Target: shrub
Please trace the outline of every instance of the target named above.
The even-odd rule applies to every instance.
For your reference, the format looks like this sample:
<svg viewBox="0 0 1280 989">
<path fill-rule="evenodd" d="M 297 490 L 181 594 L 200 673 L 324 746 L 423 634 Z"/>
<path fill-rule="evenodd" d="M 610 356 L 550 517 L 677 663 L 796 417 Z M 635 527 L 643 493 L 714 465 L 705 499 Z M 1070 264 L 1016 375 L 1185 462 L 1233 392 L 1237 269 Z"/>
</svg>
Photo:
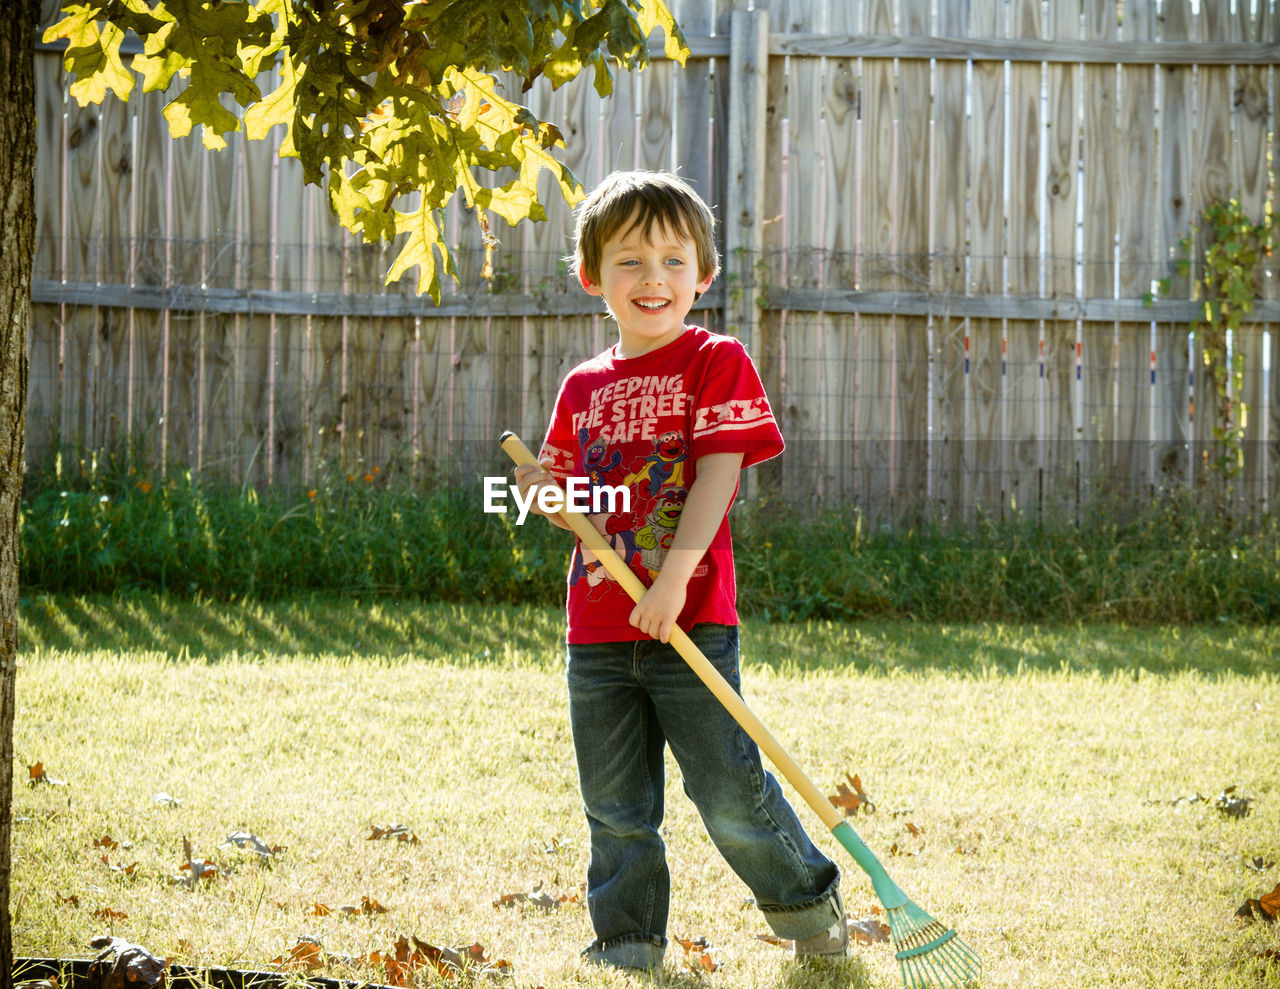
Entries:
<svg viewBox="0 0 1280 989">
<path fill-rule="evenodd" d="M 314 592 L 454 601 L 561 603 L 570 536 L 535 517 L 517 527 L 513 515 L 484 514 L 480 480 L 424 492 L 402 477 L 336 475 L 308 492 L 224 485 L 177 470 L 162 476 L 90 465 L 73 472 L 31 477 L 22 512 L 22 583 L 27 590 L 90 595 L 138 588 L 182 595 L 275 600 Z M 1080 523 L 980 516 L 966 524 L 925 523 L 897 528 L 869 526 L 857 510 L 828 510 L 809 516 L 775 503 L 738 508 L 733 516 L 740 605 L 745 614 L 780 620 L 887 617 L 947 621 L 1063 622 L 1104 619 L 1136 623 L 1230 621 L 1259 622 L 1280 620 L 1280 526 L 1273 515 L 1243 523 L 1212 517 L 1189 500 L 1159 502 L 1135 514 L 1095 511 Z"/>
</svg>

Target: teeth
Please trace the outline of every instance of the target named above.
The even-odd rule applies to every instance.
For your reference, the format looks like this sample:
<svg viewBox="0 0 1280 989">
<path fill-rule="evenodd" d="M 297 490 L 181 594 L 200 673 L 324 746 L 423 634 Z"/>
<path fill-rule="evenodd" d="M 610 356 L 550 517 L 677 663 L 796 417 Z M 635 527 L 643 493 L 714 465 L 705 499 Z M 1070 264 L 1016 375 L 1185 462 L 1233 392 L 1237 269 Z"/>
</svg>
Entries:
<svg viewBox="0 0 1280 989">
<path fill-rule="evenodd" d="M 636 304 L 643 308 L 650 310 L 657 310 L 663 308 L 668 304 L 664 301 L 652 302 L 637 301 Z"/>
</svg>

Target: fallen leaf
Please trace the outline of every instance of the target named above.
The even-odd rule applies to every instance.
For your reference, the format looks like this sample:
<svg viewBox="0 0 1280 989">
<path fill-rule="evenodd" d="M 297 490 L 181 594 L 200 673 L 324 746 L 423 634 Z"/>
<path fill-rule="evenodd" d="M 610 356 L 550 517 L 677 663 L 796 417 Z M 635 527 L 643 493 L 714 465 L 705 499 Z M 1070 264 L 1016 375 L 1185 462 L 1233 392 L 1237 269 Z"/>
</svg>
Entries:
<svg viewBox="0 0 1280 989">
<path fill-rule="evenodd" d="M 1255 856 L 1245 861 L 1245 867 L 1259 874 L 1263 874 L 1275 866 L 1275 861 L 1266 861 L 1262 856 Z"/>
<path fill-rule="evenodd" d="M 119 873 L 129 876 L 133 875 L 139 863 L 136 861 L 126 866 L 114 865 L 109 861 L 109 856 L 105 854 L 99 857 L 103 864 L 107 866 L 110 871 Z"/>
<path fill-rule="evenodd" d="M 212 879 L 221 873 L 225 875 L 229 874 L 229 870 L 221 870 L 217 864 L 206 860 L 194 859 L 183 864 L 179 869 L 187 871 L 186 877 L 179 874 L 176 878 L 192 887 L 201 879 Z"/>
<path fill-rule="evenodd" d="M 97 919 L 109 921 L 120 921 L 128 918 L 128 914 L 108 907 L 103 907 L 93 912 L 92 916 Z"/>
<path fill-rule="evenodd" d="M 917 836 L 922 836 L 924 831 L 909 821 L 905 823 L 906 830 L 911 834 Z"/>
<path fill-rule="evenodd" d="M 407 986 L 414 970 L 425 965 L 431 965 L 443 979 L 452 979 L 465 967 L 462 957 L 453 949 L 437 947 L 416 937 L 401 936 L 387 954 L 375 952 L 369 956 L 370 963 L 382 966 L 387 972 L 388 984 L 395 986 Z"/>
<path fill-rule="evenodd" d="M 344 905 L 338 908 L 341 913 L 348 915 L 359 915 L 364 916 L 378 914 L 387 912 L 387 908 L 384 907 L 375 900 L 367 896 L 362 896 L 360 905 Z"/>
<path fill-rule="evenodd" d="M 371 825 L 372 831 L 366 840 L 374 840 L 386 838 L 413 844 L 419 843 L 420 839 L 406 826 L 399 824 L 392 824 L 384 828 L 375 825 Z"/>
<path fill-rule="evenodd" d="M 324 904 L 316 902 L 310 910 L 306 911 L 306 915 L 320 917 L 329 916 L 332 912 L 331 908 Z"/>
<path fill-rule="evenodd" d="M 230 875 L 230 869 L 222 869 L 215 863 L 206 860 L 194 858 L 192 846 L 188 837 L 184 835 L 183 842 L 183 852 L 186 860 L 183 865 L 179 867 L 179 873 L 172 877 L 176 881 L 193 888 L 200 879 L 216 877 L 220 872 L 224 875 Z M 184 870 L 187 875 L 181 875 Z"/>
<path fill-rule="evenodd" d="M 1251 813 L 1250 805 L 1255 798 L 1234 795 L 1235 785 L 1224 789 L 1214 800 L 1214 806 L 1227 817 L 1242 818 Z"/>
<path fill-rule="evenodd" d="M 45 770 L 42 762 L 37 762 L 28 766 L 29 774 L 28 785 L 34 787 L 40 784 L 55 786 L 68 786 L 69 782 L 65 780 L 56 778 L 49 776 Z"/>
<path fill-rule="evenodd" d="M 270 964 L 295 970 L 300 969 L 308 971 L 314 971 L 324 967 L 326 963 L 326 956 L 321 942 L 313 937 L 299 936 L 297 943 L 290 949 L 287 956 L 281 955 L 271 960 Z"/>
<path fill-rule="evenodd" d="M 74 907 L 79 907 L 80 903 L 78 895 L 72 894 L 64 897 L 60 894 L 55 894 L 58 902 L 69 904 Z"/>
<path fill-rule="evenodd" d="M 846 816 L 851 816 L 855 814 L 861 809 L 868 813 L 874 812 L 876 806 L 870 799 L 863 788 L 858 775 L 846 774 L 846 783 L 837 784 L 837 793 L 828 797 L 833 806 L 843 810 Z"/>
<path fill-rule="evenodd" d="M 566 904 L 581 903 L 585 893 L 585 883 L 576 891 L 555 896 L 542 890 L 542 882 L 540 881 L 531 891 L 501 894 L 493 903 L 494 908 L 512 907 L 521 904 L 527 904 L 549 912 L 556 910 Z"/>
<path fill-rule="evenodd" d="M 256 835 L 242 831 L 237 831 L 228 836 L 224 843 L 235 845 L 239 848 L 257 854 L 264 861 L 270 860 L 273 856 L 281 853 L 287 849 L 281 846 L 269 846 Z"/>
<path fill-rule="evenodd" d="M 1277 883 L 1274 889 L 1269 893 L 1259 898 L 1259 904 L 1273 922 L 1280 914 L 1280 883 Z"/>
<path fill-rule="evenodd" d="M 890 940 L 890 927 L 875 916 L 868 916 L 859 919 L 847 918 L 848 927 L 851 938 L 863 944 L 886 942 Z"/>
<path fill-rule="evenodd" d="M 685 965 L 694 972 L 714 972 L 719 967 L 710 954 L 710 945 L 706 938 L 685 939 L 677 937 L 676 940 L 685 951 Z"/>
<path fill-rule="evenodd" d="M 98 936 L 89 942 L 90 947 L 100 950 L 90 966 L 90 979 L 100 979 L 101 989 L 123 989 L 127 985 L 133 989 L 162 989 L 165 983 L 168 961 L 157 957 L 140 945 L 133 944 L 124 939 L 110 936 Z"/>
<path fill-rule="evenodd" d="M 1258 898 L 1248 898 L 1236 912 L 1235 916 L 1243 921 L 1248 922 L 1256 918 L 1260 919 L 1269 924 L 1274 923 L 1280 913 L 1280 882 L 1272 891 Z"/>
</svg>

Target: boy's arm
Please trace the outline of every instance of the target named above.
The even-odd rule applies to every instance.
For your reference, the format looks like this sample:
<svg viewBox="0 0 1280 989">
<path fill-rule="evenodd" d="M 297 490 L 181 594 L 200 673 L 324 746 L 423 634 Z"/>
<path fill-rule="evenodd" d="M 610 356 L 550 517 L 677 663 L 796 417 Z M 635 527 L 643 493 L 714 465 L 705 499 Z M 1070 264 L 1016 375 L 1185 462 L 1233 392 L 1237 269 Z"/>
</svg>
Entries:
<svg viewBox="0 0 1280 989">
<path fill-rule="evenodd" d="M 685 603 L 687 584 L 706 552 L 725 515 L 737 485 L 743 453 L 711 453 L 697 459 L 697 476 L 690 488 L 680 516 L 673 542 L 653 583 L 632 611 L 629 620 L 633 626 L 665 643 Z"/>
</svg>

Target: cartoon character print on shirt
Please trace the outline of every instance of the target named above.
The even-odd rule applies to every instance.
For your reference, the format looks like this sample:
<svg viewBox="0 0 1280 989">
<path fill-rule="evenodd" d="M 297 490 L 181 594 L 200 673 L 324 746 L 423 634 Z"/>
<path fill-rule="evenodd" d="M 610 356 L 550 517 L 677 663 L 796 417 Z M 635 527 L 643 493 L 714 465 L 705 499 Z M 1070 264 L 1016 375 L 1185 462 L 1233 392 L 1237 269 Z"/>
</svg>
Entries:
<svg viewBox="0 0 1280 989">
<path fill-rule="evenodd" d="M 684 436 L 680 431 L 666 431 L 655 439 L 653 452 L 645 457 L 642 466 L 625 478 L 624 483 L 629 486 L 644 480 L 648 481 L 647 497 L 654 497 L 664 485 L 670 483 L 676 486 L 683 485 L 683 465 L 687 458 L 687 450 Z"/>
<path fill-rule="evenodd" d="M 583 427 L 578 430 L 578 438 L 582 453 L 582 461 L 585 475 L 589 482 L 588 497 L 594 497 L 595 491 L 605 484 L 604 475 L 616 469 L 622 461 L 622 452 L 615 449 L 610 456 L 608 444 L 603 436 L 598 436 L 592 441 L 587 429 Z"/>
<path fill-rule="evenodd" d="M 651 502 L 651 507 L 644 519 L 645 525 L 635 533 L 635 540 L 642 563 L 648 571 L 651 578 L 656 576 L 674 539 L 676 530 L 687 496 L 687 489 L 670 486 L 663 489 L 660 495 Z"/>
<path fill-rule="evenodd" d="M 569 577 L 569 585 L 573 586 L 585 579 L 588 588 L 595 588 L 607 582 L 614 582 L 614 578 L 608 572 L 595 554 L 585 546 L 581 546 L 579 555 L 576 559 Z M 635 546 L 634 532 L 624 531 L 606 531 L 605 538 L 620 558 L 630 566 L 637 557 L 638 552 Z"/>
<path fill-rule="evenodd" d="M 618 468 L 622 460 L 622 452 L 615 449 L 611 453 L 604 435 L 597 435 L 593 440 L 585 427 L 579 429 L 577 434 L 582 458 L 581 463 L 584 476 L 588 479 L 588 498 L 594 498 L 595 491 L 608 483 L 606 476 Z M 597 557 L 584 545 L 570 573 L 569 582 L 571 586 L 584 579 L 591 589 L 613 580 Z M 611 525 L 604 535 L 616 553 L 630 565 L 637 555 L 632 532 L 619 529 Z"/>
</svg>

